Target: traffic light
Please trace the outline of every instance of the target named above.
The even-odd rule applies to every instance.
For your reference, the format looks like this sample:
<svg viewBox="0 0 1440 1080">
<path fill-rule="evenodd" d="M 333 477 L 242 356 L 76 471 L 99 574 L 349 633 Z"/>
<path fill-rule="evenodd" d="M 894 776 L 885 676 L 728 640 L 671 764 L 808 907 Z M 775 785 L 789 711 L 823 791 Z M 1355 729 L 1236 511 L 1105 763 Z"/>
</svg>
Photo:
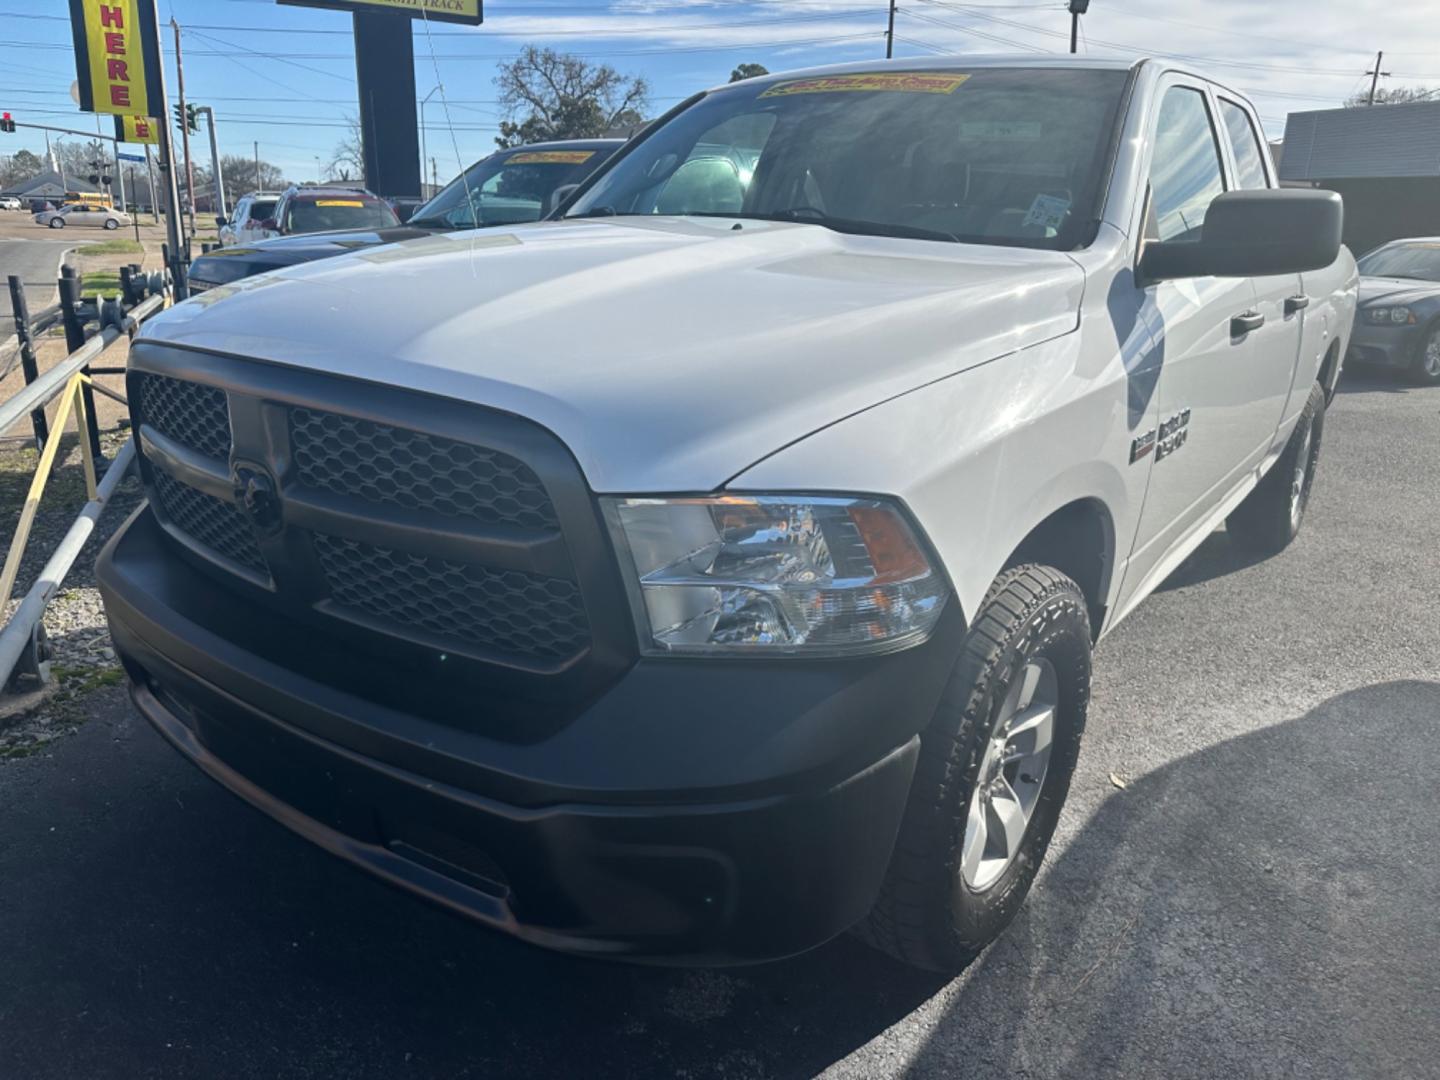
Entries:
<svg viewBox="0 0 1440 1080">
<path fill-rule="evenodd" d="M 193 104 L 186 103 L 182 120 L 182 109 L 178 102 L 172 106 L 176 127 L 194 133 L 199 132 L 196 108 Z"/>
<path fill-rule="evenodd" d="M 14 133 L 16 130 L 16 124 L 11 115 L 8 111 L 0 115 L 0 132 L 9 133 Z"/>
</svg>

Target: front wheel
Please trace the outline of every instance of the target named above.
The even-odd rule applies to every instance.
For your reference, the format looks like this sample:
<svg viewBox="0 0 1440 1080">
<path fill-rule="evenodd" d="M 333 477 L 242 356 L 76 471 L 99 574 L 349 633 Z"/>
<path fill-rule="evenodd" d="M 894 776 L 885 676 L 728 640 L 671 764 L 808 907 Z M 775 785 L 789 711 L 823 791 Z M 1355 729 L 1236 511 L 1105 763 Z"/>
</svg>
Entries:
<svg viewBox="0 0 1440 1080">
<path fill-rule="evenodd" d="M 924 732 L 909 799 L 885 882 L 873 911 L 855 931 L 868 943 L 911 965 L 950 973 L 963 967 L 1002 932 L 1019 910 L 1044 858 L 1075 769 L 1089 699 L 1091 638 L 1087 604 L 1079 587 L 1059 571 L 1036 564 L 1006 570 L 993 584 L 963 644 L 936 716 Z"/>
<path fill-rule="evenodd" d="M 1440 322 L 1430 328 L 1410 370 L 1413 380 L 1422 385 L 1440 385 Z"/>
<path fill-rule="evenodd" d="M 1304 410 L 1279 460 L 1239 507 L 1232 512 L 1226 523 L 1231 540 L 1245 550 L 1268 556 L 1282 552 L 1299 533 L 1309 501 L 1320 457 L 1326 405 L 1323 387 L 1317 382 L 1312 388 Z"/>
<path fill-rule="evenodd" d="M 114 219 L 107 219 L 104 223 L 104 228 L 108 231 L 117 229 L 119 225 L 118 221 Z"/>
<path fill-rule="evenodd" d="M 50 228 L 54 229 L 63 228 L 65 224 L 63 218 L 51 218 L 48 224 Z"/>
</svg>

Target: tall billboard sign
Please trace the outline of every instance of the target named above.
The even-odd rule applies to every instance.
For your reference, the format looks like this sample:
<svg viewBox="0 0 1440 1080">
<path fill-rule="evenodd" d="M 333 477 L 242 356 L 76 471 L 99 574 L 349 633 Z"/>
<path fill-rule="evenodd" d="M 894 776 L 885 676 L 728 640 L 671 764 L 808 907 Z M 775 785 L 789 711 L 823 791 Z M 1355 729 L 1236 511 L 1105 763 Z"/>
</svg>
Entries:
<svg viewBox="0 0 1440 1080">
<path fill-rule="evenodd" d="M 281 5 L 312 7 L 321 7 L 354 12 L 385 12 L 410 16 L 412 18 L 476 25 L 483 21 L 483 0 L 277 0 Z"/>
<path fill-rule="evenodd" d="M 69 0 L 76 61 L 79 102 L 83 111 L 129 116 L 148 117 L 163 114 L 159 42 L 154 0 Z"/>
</svg>

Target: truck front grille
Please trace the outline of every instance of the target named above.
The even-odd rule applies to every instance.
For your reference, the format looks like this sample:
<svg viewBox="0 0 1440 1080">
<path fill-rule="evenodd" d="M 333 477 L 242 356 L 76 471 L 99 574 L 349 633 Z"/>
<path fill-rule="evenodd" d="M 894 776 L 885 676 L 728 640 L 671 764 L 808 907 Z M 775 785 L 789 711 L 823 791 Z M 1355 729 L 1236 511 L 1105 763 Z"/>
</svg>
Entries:
<svg viewBox="0 0 1440 1080">
<path fill-rule="evenodd" d="M 538 476 L 521 461 L 497 451 L 408 429 L 309 408 L 290 409 L 290 440 L 300 480 L 310 487 L 449 517 L 533 529 L 557 528 L 553 506 Z"/>
<path fill-rule="evenodd" d="M 134 396 L 149 425 L 173 441 L 206 457 L 228 462 L 232 440 L 226 395 L 224 391 L 215 387 L 154 374 L 142 373 L 133 378 Z"/>
<path fill-rule="evenodd" d="M 199 544 L 257 573 L 266 574 L 268 570 L 249 520 L 233 503 L 216 498 L 176 480 L 158 468 L 154 473 L 154 494 L 164 515 L 176 528 L 195 539 Z"/>
<path fill-rule="evenodd" d="M 589 631 L 579 592 L 573 582 L 510 570 L 502 571 L 378 547 L 346 538 L 314 534 L 315 547 L 334 603 L 382 621 L 416 629 L 443 641 L 453 641 L 507 653 L 555 659 L 570 657 L 586 644 Z"/>
<path fill-rule="evenodd" d="M 136 343 L 129 379 L 145 478 L 154 511 L 174 539 L 210 561 L 212 575 L 252 589 L 265 582 L 268 604 L 347 639 L 365 637 L 454 661 L 507 668 L 530 679 L 566 675 L 584 683 L 583 664 L 600 619 L 587 606 L 593 588 L 618 612 L 625 604 L 615 582 L 601 579 L 610 566 L 595 511 L 573 459 L 553 435 L 517 418 L 460 403 L 224 357 L 177 353 L 153 371 L 146 357 L 171 351 Z M 629 625 L 607 625 L 606 666 L 615 667 L 631 639 Z M 249 486 L 250 505 L 231 495 L 233 467 Z M 577 541 L 588 554 L 584 579 L 570 553 Z M 188 380 L 189 364 L 204 365 L 205 382 Z M 549 484 L 562 484 L 565 502 L 553 498 Z"/>
</svg>

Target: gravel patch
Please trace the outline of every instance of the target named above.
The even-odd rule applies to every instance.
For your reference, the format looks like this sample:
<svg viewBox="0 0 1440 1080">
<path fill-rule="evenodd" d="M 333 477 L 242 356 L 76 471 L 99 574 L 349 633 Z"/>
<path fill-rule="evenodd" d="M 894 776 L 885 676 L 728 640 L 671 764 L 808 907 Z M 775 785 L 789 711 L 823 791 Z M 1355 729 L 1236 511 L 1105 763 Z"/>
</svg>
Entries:
<svg viewBox="0 0 1440 1080">
<path fill-rule="evenodd" d="M 124 681 L 112 646 L 92 568 L 102 546 L 144 497 L 136 476 L 126 477 L 66 579 L 65 586 L 47 608 L 44 624 L 53 652 L 54 692 L 39 698 L 30 709 L 0 720 L 0 760 L 28 756 L 74 730 L 87 718 L 86 699 L 95 691 Z M 22 561 L 14 596 L 4 611 L 6 619 L 13 612 L 87 500 L 78 436 L 68 432 L 63 438 L 56 467 L 43 495 Z M 0 533 L 13 537 L 38 460 L 33 447 L 0 447 Z M 111 460 L 129 436 L 128 430 L 119 429 L 102 434 L 102 452 Z"/>
</svg>

